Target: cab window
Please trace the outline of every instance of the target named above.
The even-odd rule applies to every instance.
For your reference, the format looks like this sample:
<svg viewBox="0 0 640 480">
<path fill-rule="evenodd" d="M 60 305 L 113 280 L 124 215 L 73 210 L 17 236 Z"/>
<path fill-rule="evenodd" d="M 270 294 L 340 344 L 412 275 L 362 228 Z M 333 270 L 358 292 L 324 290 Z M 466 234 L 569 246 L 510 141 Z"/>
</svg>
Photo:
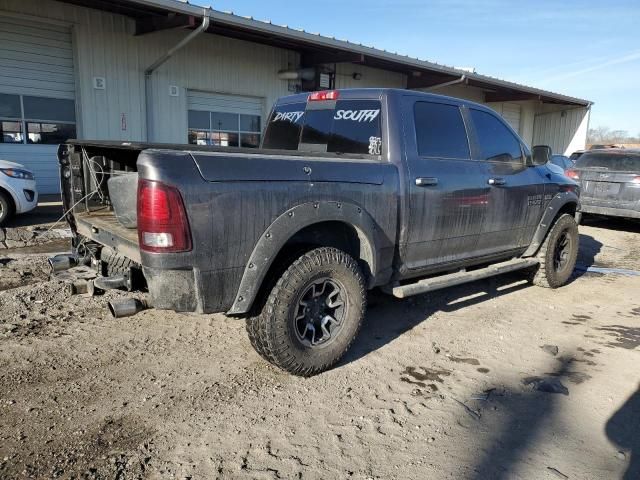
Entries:
<svg viewBox="0 0 640 480">
<path fill-rule="evenodd" d="M 469 146 L 465 127 L 459 106 L 426 102 L 416 102 L 414 109 L 414 114 L 418 155 L 428 157 L 459 159 L 470 159 Z"/>
<path fill-rule="evenodd" d="M 473 125 L 479 150 L 480 160 L 507 162 L 514 162 L 523 163 L 522 150 L 520 141 L 506 126 L 502 121 L 490 113 L 473 109 L 469 109 L 470 115 Z"/>
</svg>

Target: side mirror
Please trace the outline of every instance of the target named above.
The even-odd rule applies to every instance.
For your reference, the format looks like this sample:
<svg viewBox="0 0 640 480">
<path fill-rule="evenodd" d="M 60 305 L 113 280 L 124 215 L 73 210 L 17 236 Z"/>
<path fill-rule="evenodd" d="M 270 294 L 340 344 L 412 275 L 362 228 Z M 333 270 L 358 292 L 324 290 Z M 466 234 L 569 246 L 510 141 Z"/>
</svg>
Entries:
<svg viewBox="0 0 640 480">
<path fill-rule="evenodd" d="M 543 165 L 547 163 L 551 160 L 552 152 L 551 146 L 543 145 L 539 145 L 532 147 L 532 165 L 536 166 Z"/>
</svg>

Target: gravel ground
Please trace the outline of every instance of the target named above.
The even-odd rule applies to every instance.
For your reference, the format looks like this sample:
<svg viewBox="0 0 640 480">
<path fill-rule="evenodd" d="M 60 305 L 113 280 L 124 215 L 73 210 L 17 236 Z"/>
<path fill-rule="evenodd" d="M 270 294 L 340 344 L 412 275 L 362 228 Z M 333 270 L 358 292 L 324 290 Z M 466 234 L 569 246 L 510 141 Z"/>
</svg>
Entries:
<svg viewBox="0 0 640 480">
<path fill-rule="evenodd" d="M 516 275 L 488 280 L 402 301 L 375 297 L 359 340 L 337 368 L 311 379 L 294 378 L 264 363 L 250 347 L 242 321 L 218 315 L 201 316 L 149 310 L 127 319 L 110 319 L 105 302 L 127 294 L 113 291 L 102 297 L 66 296 L 64 282 L 48 280 L 44 255 L 2 251 L 0 259 L 0 478 L 88 478 L 121 479 L 148 478 L 280 478 L 597 479 L 640 478 L 640 397 L 638 364 L 640 359 L 640 277 L 576 272 L 575 280 L 559 291 L 530 287 Z M 640 270 L 640 226 L 632 223 L 593 220 L 581 228 L 581 264 Z"/>
</svg>

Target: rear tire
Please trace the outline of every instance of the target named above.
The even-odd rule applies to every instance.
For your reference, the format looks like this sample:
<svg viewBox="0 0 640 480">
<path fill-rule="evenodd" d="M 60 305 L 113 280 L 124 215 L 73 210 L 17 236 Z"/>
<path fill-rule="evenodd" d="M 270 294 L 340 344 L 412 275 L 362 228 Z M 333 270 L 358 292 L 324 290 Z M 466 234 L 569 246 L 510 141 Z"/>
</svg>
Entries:
<svg viewBox="0 0 640 480">
<path fill-rule="evenodd" d="M 322 247 L 309 251 L 295 260 L 281 276 L 271 290 L 259 314 L 247 320 L 247 331 L 252 345 L 261 357 L 283 370 L 298 376 L 311 376 L 327 370 L 338 362 L 350 347 L 360 328 L 366 309 L 366 291 L 363 275 L 356 261 L 346 253 L 335 248 Z"/>
<path fill-rule="evenodd" d="M 556 221 L 551 228 L 537 255 L 540 265 L 531 272 L 530 280 L 534 285 L 546 288 L 557 288 L 566 284 L 574 270 L 577 258 L 579 242 L 578 226 L 573 216 L 568 214 L 563 214 Z"/>
<path fill-rule="evenodd" d="M 110 247 L 103 247 L 100 253 L 100 259 L 103 263 L 103 276 L 113 276 L 121 274 L 128 274 L 131 268 L 139 266 L 136 263 L 124 256 L 118 253 Z"/>
<path fill-rule="evenodd" d="M 14 212 L 14 208 L 13 201 L 7 193 L 0 191 L 0 226 L 2 226 L 13 216 Z"/>
</svg>

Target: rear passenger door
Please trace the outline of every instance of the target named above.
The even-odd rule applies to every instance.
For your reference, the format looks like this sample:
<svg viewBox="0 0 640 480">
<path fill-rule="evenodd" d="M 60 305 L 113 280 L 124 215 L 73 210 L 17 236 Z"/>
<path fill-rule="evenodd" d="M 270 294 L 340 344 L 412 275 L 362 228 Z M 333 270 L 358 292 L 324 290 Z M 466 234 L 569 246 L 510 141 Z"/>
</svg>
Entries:
<svg viewBox="0 0 640 480">
<path fill-rule="evenodd" d="M 459 105 L 442 100 L 437 102 L 419 100 L 408 95 L 404 100 L 405 124 L 405 148 L 408 166 L 408 219 L 406 227 L 406 243 L 401 250 L 403 264 L 410 269 L 421 269 L 433 267 L 439 264 L 465 260 L 476 255 L 477 244 L 486 212 L 489 188 L 484 177 L 483 165 L 472 160 L 465 123 Z"/>
<path fill-rule="evenodd" d="M 525 148 L 521 141 L 502 119 L 488 111 L 468 108 L 468 122 L 472 128 L 472 149 L 474 157 L 484 170 L 489 190 L 486 216 L 477 248 L 480 255 L 490 255 L 515 251 L 527 245 L 541 218 L 543 210 L 544 178 L 537 169 L 528 167 L 525 160 Z"/>
</svg>

